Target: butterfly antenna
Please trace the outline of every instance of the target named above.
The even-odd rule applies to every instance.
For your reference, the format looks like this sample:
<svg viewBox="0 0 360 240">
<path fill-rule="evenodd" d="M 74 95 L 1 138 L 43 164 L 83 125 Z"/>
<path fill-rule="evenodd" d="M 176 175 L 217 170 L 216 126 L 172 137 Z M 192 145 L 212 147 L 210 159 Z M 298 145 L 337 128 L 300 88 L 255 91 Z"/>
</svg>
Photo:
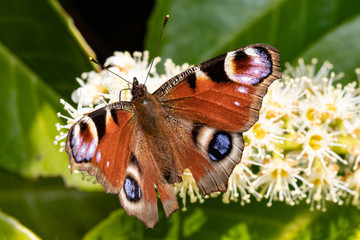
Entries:
<svg viewBox="0 0 360 240">
<path fill-rule="evenodd" d="M 147 74 L 145 79 L 144 84 L 145 85 L 149 75 L 152 68 L 153 63 L 157 53 L 158 49 L 163 33 L 164 30 L 169 18 L 169 15 L 166 15 L 160 35 L 156 48 L 154 54 L 152 58 L 151 64 L 150 64 L 148 73 Z"/>
<path fill-rule="evenodd" d="M 91 61 L 100 66 L 102 69 L 107 71 L 122 79 L 123 80 L 132 85 L 132 83 L 131 82 L 127 80 L 123 77 L 116 73 L 110 70 L 103 65 L 101 64 L 95 59 L 91 57 L 89 57 L 90 61 Z"/>
</svg>

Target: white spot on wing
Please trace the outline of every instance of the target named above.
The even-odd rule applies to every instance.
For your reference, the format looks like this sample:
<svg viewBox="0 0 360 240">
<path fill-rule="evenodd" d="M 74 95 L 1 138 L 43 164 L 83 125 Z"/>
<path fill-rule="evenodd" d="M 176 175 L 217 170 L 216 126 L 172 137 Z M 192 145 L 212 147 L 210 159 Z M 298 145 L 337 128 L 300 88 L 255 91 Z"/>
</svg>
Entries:
<svg viewBox="0 0 360 240">
<path fill-rule="evenodd" d="M 114 120 L 113 119 L 111 115 L 111 114 L 110 110 L 107 110 L 106 113 L 106 124 L 110 123 L 108 122 L 110 121 Z"/>
<path fill-rule="evenodd" d="M 215 129 L 213 128 L 204 126 L 204 127 L 201 128 L 198 133 L 197 139 L 196 139 L 198 144 L 204 149 L 207 149 L 207 147 L 209 143 L 213 137 L 214 133 L 215 133 Z"/>
<path fill-rule="evenodd" d="M 238 101 L 234 101 L 234 103 L 236 106 L 240 106 L 240 103 Z"/>
<path fill-rule="evenodd" d="M 258 56 L 258 55 L 255 49 L 253 48 L 249 48 L 243 51 L 248 55 L 253 56 Z"/>
<path fill-rule="evenodd" d="M 230 51 L 232 52 L 228 52 L 226 58 L 227 58 L 231 59 L 235 57 L 236 53 L 236 51 Z"/>
<path fill-rule="evenodd" d="M 87 116 L 86 115 L 83 119 L 84 123 L 87 123 L 88 124 L 88 128 L 92 135 L 94 139 L 96 139 L 97 142 L 97 130 L 96 126 L 91 118 Z"/>
<path fill-rule="evenodd" d="M 106 162 L 106 167 L 109 167 L 109 161 Z"/>
<path fill-rule="evenodd" d="M 239 79 L 240 81 L 246 84 L 250 84 L 250 85 L 254 83 L 256 81 L 253 81 L 250 77 L 246 76 L 242 75 L 244 76 L 240 76 Z"/>
<path fill-rule="evenodd" d="M 241 86 L 240 85 L 237 89 L 238 92 L 243 93 L 248 93 L 248 89 L 245 87 Z"/>
<path fill-rule="evenodd" d="M 101 152 L 99 149 L 96 155 L 96 162 L 99 163 L 101 159 Z"/>
<path fill-rule="evenodd" d="M 81 142 L 81 138 L 77 135 L 78 136 L 74 136 L 75 140 L 74 147 L 77 148 L 80 146 Z"/>
<path fill-rule="evenodd" d="M 79 147 L 81 143 L 81 139 L 79 135 L 80 129 L 80 127 L 78 123 L 77 125 L 75 125 L 73 132 L 73 136 L 72 143 L 74 146 L 74 148 L 78 148 Z"/>
<path fill-rule="evenodd" d="M 127 173 L 133 177 L 136 181 L 140 182 L 140 175 L 138 170 L 136 166 L 135 165 L 129 164 L 127 168 Z"/>
<path fill-rule="evenodd" d="M 196 71 L 195 74 L 196 78 L 207 78 L 206 74 L 200 70 Z"/>
<path fill-rule="evenodd" d="M 80 149 L 80 154 L 79 155 L 84 158 L 85 156 L 86 151 L 88 147 L 88 145 L 89 144 L 83 143 Z"/>
<path fill-rule="evenodd" d="M 231 159 L 238 159 L 241 154 L 242 154 L 243 148 L 243 144 L 242 137 L 237 135 L 233 133 L 231 133 L 231 134 L 233 138 L 233 146 L 235 146 L 237 147 L 233 147 L 231 151 L 228 156 Z"/>
<path fill-rule="evenodd" d="M 86 156 L 87 159 L 91 159 L 94 155 L 97 147 L 97 142 L 94 140 L 93 140 L 90 145 L 88 150 Z"/>
<path fill-rule="evenodd" d="M 262 62 L 260 58 L 255 58 L 253 59 L 254 63 L 255 63 L 259 65 L 260 64 L 262 64 Z"/>
</svg>

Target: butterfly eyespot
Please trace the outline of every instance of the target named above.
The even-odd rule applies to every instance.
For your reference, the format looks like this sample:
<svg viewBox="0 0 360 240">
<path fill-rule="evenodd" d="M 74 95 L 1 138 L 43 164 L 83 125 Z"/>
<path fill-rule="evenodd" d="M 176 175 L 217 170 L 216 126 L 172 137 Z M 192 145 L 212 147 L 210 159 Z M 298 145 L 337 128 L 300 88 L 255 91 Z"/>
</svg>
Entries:
<svg viewBox="0 0 360 240">
<path fill-rule="evenodd" d="M 127 199 L 131 202 L 136 202 L 140 200 L 142 195 L 142 193 L 140 187 L 135 179 L 130 176 L 128 176 L 125 178 L 124 185 L 124 191 Z"/>
<path fill-rule="evenodd" d="M 252 47 L 244 50 L 229 52 L 225 60 L 225 69 L 227 76 L 231 79 L 236 82 L 243 83 L 247 85 L 256 85 L 264 79 L 268 77 L 272 72 L 272 61 L 271 56 L 267 50 L 263 47 Z"/>
<path fill-rule="evenodd" d="M 211 160 L 215 161 L 219 161 L 223 159 L 231 152 L 232 146 L 232 138 L 230 134 L 226 132 L 221 131 L 217 131 L 214 135 L 208 146 L 208 154 Z"/>
<path fill-rule="evenodd" d="M 72 153 L 74 158 L 77 163 L 86 162 L 90 162 L 92 157 L 96 154 L 95 153 L 98 143 L 97 145 L 97 137 L 93 135 L 97 134 L 96 133 L 96 130 L 94 124 L 90 124 L 86 122 L 81 122 L 81 124 L 76 125 L 73 129 L 70 134 L 70 142 L 72 149 Z"/>
</svg>

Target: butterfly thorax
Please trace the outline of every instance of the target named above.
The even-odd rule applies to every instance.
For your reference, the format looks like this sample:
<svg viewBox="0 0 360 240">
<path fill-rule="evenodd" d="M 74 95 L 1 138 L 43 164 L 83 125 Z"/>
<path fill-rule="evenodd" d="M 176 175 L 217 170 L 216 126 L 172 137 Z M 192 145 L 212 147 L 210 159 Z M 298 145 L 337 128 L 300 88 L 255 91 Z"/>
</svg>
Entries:
<svg viewBox="0 0 360 240">
<path fill-rule="evenodd" d="M 147 87 L 143 84 L 139 84 L 136 78 L 134 78 L 133 87 L 131 91 L 132 95 L 132 101 L 134 108 L 136 121 L 140 126 L 145 133 L 151 136 L 155 136 L 158 135 L 159 123 L 159 107 L 157 99 L 154 96 L 147 92 Z"/>
</svg>

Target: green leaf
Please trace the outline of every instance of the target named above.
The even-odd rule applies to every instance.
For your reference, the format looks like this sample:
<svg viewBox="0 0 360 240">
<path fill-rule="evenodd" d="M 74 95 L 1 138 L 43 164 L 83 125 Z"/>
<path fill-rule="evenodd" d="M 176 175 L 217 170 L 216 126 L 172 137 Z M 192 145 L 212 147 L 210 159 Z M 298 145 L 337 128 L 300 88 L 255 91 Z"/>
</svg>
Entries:
<svg viewBox="0 0 360 240">
<path fill-rule="evenodd" d="M 192 211 L 191 215 L 185 219 L 183 225 L 184 225 L 183 229 L 183 233 L 184 237 L 188 237 L 190 236 L 201 229 L 208 220 L 204 212 L 204 209 L 200 208 L 195 208 L 194 211 Z"/>
<path fill-rule="evenodd" d="M 0 150 L 3 154 L 0 158 L 0 165 L 8 169 L 19 172 L 28 176 L 35 176 L 43 172 L 50 174 L 59 172 L 59 168 L 66 168 L 68 164 L 64 155 L 57 153 L 59 148 L 53 142 L 57 132 L 55 124 L 58 120 L 56 109 L 60 109 L 59 96 L 48 87 L 30 70 L 0 43 L 0 66 L 1 78 L 7 81 L 0 90 L 0 108 L 3 115 L 2 123 L 0 126 L 0 133 L 7 141 L 0 143 Z"/>
<path fill-rule="evenodd" d="M 235 35 L 245 31 L 247 26 L 255 22 L 281 2 L 281 0 L 261 1 L 234 0 L 222 1 L 211 0 L 205 1 L 174 1 L 170 2 L 166 1 L 158 1 L 157 7 L 154 11 L 150 21 L 150 27 L 146 41 L 146 47 L 152 50 L 157 42 L 159 29 L 166 13 L 170 14 L 170 19 L 160 46 L 159 55 L 169 57 L 179 63 L 188 62 L 195 63 L 206 58 L 213 57 L 215 53 L 225 45 L 232 41 Z M 178 50 L 183 49 L 183 51 Z"/>
<path fill-rule="evenodd" d="M 344 72 L 347 74 L 345 82 L 352 82 L 357 79 L 355 73 L 355 68 L 360 67 L 360 59 L 359 55 L 360 49 L 360 13 L 356 17 L 350 20 L 334 29 L 323 37 L 317 41 L 302 53 L 302 57 L 309 62 L 311 58 L 317 58 L 321 62 L 328 60 L 335 65 L 333 71 L 338 72 Z"/>
<path fill-rule="evenodd" d="M 34 1 L 20 0 L 7 1 L 5 0 L 0 0 L 0 34 L 0 42 L 21 61 L 56 91 L 69 100 L 71 93 L 77 85 L 75 78 L 83 72 L 91 70 L 92 66 L 87 56 L 94 55 L 74 26 L 73 27 L 72 21 L 62 9 L 55 0 L 38 0 Z"/>
<path fill-rule="evenodd" d="M 295 206 L 289 206 L 282 203 L 274 203 L 272 207 L 266 207 L 266 201 L 258 202 L 253 199 L 250 205 L 241 206 L 237 203 L 225 204 L 221 203 L 220 199 L 207 199 L 204 204 L 191 204 L 186 212 L 176 212 L 167 220 L 161 210 L 159 222 L 153 230 L 145 228 L 144 224 L 134 218 L 128 216 L 121 210 L 115 212 L 109 217 L 103 221 L 86 235 L 85 239 L 105 239 L 117 237 L 127 239 L 221 239 L 225 240 L 230 239 L 277 239 L 281 240 L 296 239 L 351 239 L 359 234 L 360 230 L 359 224 L 360 220 L 360 216 L 357 211 L 354 211 L 354 207 L 333 205 L 329 203 L 327 212 L 315 211 L 310 211 L 308 205 L 303 204 Z"/>
<path fill-rule="evenodd" d="M 39 79 L 39 77 L 30 70 L 6 48 L 0 42 L 0 74 L 2 79 L 6 79 L 7 83 L 0 90 L 0 111 L 4 114 L 0 126 L 0 134 L 7 140 L 0 143 L 0 150 L 2 153 L 0 157 L 0 166 L 9 170 L 20 173 L 27 177 L 46 176 L 56 176 L 61 175 L 65 177 L 69 185 L 75 184 L 82 187 L 91 189 L 96 188 L 100 186 L 81 181 L 81 175 L 71 176 L 68 167 L 69 164 L 65 153 L 59 153 L 59 146 L 54 145 L 54 138 L 58 133 L 54 125 L 60 120 L 57 116 L 57 111 L 62 108 L 59 102 L 60 97 L 50 88 Z"/>
<path fill-rule="evenodd" d="M 82 181 L 80 175 L 70 176 L 67 157 L 65 153 L 59 153 L 59 146 L 55 146 L 53 142 L 58 132 L 54 125 L 61 121 L 56 114 L 64 107 L 59 103 L 60 97 L 54 90 L 61 92 L 68 88 L 66 95 L 69 98 L 76 85 L 75 76 L 81 74 L 85 69 L 89 70 L 91 66 L 81 45 L 78 41 L 79 36 L 73 36 L 76 32 L 70 22 L 54 1 L 39 0 L 31 3 L 25 0 L 5 1 L 0 0 L 0 32 L 6 32 L 6 34 L 0 34 L 0 77 L 4 82 L 0 91 L 0 110 L 2 114 L 2 123 L 0 127 L 0 134 L 5 140 L 0 142 L 0 166 L 28 177 L 45 176 L 54 176 L 63 175 L 69 185 L 75 185 L 89 189 L 99 189 L 99 186 Z M 23 35 L 28 33 L 30 37 Z M 64 71 L 61 75 L 59 70 Z"/>
<path fill-rule="evenodd" d="M 25 240 L 30 239 L 32 240 L 41 239 L 37 236 L 32 232 L 21 224 L 15 219 L 8 215 L 0 211 L 0 239 L 15 240 Z"/>
<path fill-rule="evenodd" d="M 295 62 L 300 56 L 313 57 L 312 53 L 321 54 L 318 58 L 331 60 L 337 70 L 344 72 L 350 77 L 354 76 L 354 66 L 359 63 L 360 56 L 355 54 L 359 48 L 359 44 L 355 44 L 359 35 L 359 24 L 354 24 L 360 11 L 360 4 L 355 0 L 320 0 L 316 1 L 300 0 L 289 1 L 277 0 L 262 1 L 242 0 L 229 0 L 223 1 L 211 0 L 193 1 L 189 0 L 177 1 L 159 0 L 149 21 L 149 27 L 145 44 L 147 49 L 153 50 L 158 38 L 163 19 L 166 13 L 171 15 L 160 45 L 159 55 L 164 58 L 172 58 L 178 65 L 186 62 L 197 64 L 201 62 L 230 50 L 238 48 L 253 43 L 263 42 L 274 46 L 280 50 L 282 64 L 286 62 Z M 340 42 L 336 39 L 337 35 L 354 37 L 351 39 L 347 39 Z M 322 44 L 321 50 L 316 50 L 318 45 L 314 46 L 315 43 Z M 353 52 L 349 55 L 341 54 L 345 52 Z M 354 23 L 347 26 L 348 20 Z M 351 45 L 346 45 L 349 40 Z"/>
<path fill-rule="evenodd" d="M 128 216 L 122 208 L 118 210 L 113 212 L 109 217 L 105 219 L 87 233 L 84 238 L 85 240 L 100 239 L 170 239 L 172 240 L 181 239 L 180 231 L 181 227 L 180 216 L 181 212 L 176 212 L 171 215 L 169 219 L 165 218 L 165 213 L 163 212 L 161 207 L 159 205 L 159 222 L 154 229 L 147 229 L 143 223 L 139 220 L 132 216 Z M 192 234 L 194 229 L 198 230 L 197 226 L 202 225 L 201 224 L 195 224 L 195 226 L 190 226 L 191 229 L 186 231 L 187 233 L 191 232 Z M 188 224 L 185 226 L 189 226 Z"/>
<path fill-rule="evenodd" d="M 112 211 L 120 207 L 117 195 L 94 192 L 80 192 L 76 190 L 65 187 L 62 178 L 40 178 L 35 181 L 30 181 L 15 174 L 4 171 L 0 169 L 0 205 L 2 210 L 18 219 L 22 223 L 38 234 L 40 238 L 49 239 L 79 239 L 91 228 L 104 218 Z"/>
<path fill-rule="evenodd" d="M 109 217 L 104 220 L 89 232 L 85 235 L 84 240 L 107 239 L 112 239 L 116 240 L 117 239 L 121 240 L 130 239 L 143 239 L 143 232 L 144 226 L 143 228 L 143 223 L 133 217 L 127 215 L 123 209 L 118 210 L 113 212 Z"/>
</svg>

